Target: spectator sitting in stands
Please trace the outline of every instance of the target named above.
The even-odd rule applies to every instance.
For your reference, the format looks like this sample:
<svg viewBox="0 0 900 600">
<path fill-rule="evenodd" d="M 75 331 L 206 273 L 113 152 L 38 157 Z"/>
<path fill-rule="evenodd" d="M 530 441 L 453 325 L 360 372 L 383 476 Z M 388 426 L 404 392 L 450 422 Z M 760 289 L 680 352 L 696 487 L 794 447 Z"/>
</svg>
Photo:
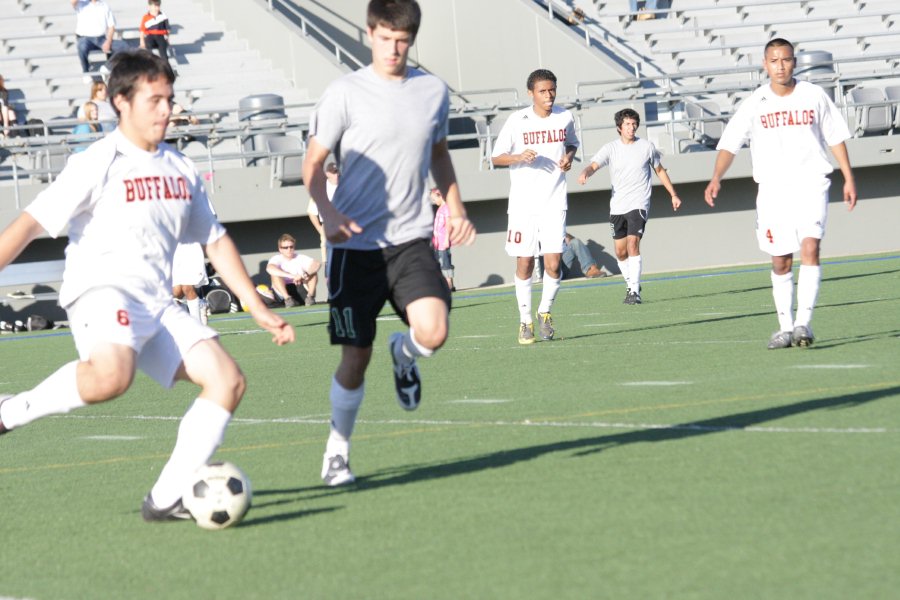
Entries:
<svg viewBox="0 0 900 600">
<path fill-rule="evenodd" d="M 0 121 L 2 121 L 2 134 L 7 137 L 10 136 L 10 127 L 17 125 L 17 117 L 15 112 L 10 105 L 9 100 L 9 92 L 6 88 L 4 78 L 0 74 Z"/>
<path fill-rule="evenodd" d="M 303 303 L 310 306 L 315 304 L 317 274 L 321 266 L 319 262 L 313 258 L 295 252 L 296 239 L 289 234 L 283 234 L 278 241 L 279 253 L 272 257 L 267 264 L 266 271 L 271 277 L 271 286 L 278 296 L 284 300 L 286 307 L 293 307 Z M 299 288 L 302 285 L 306 293 L 305 300 Z"/>
<path fill-rule="evenodd" d="M 643 8 L 640 10 L 641 14 L 634 14 L 630 16 L 634 20 L 644 20 L 655 19 L 658 0 L 645 0 Z M 629 8 L 630 12 L 635 13 L 639 12 L 638 5 L 638 0 L 629 0 Z"/>
<path fill-rule="evenodd" d="M 116 127 L 118 122 L 118 117 L 108 99 L 108 91 L 106 83 L 102 81 L 94 81 L 91 86 L 91 93 L 90 100 L 97 108 L 97 116 L 96 118 L 99 122 L 100 129 L 105 132 L 113 131 Z M 84 112 L 86 105 L 82 105 L 76 114 L 77 118 L 82 119 L 85 117 Z"/>
<path fill-rule="evenodd" d="M 169 34 L 170 30 L 167 16 L 161 12 L 161 0 L 148 0 L 148 13 L 143 16 L 140 25 L 140 47 L 151 51 L 155 48 L 161 58 L 168 62 Z"/>
<path fill-rule="evenodd" d="M 561 258 L 562 268 L 562 279 L 568 279 L 574 277 L 573 270 L 574 262 L 577 257 L 583 275 L 588 278 L 593 278 L 606 277 L 610 275 L 598 266 L 596 261 L 583 241 L 566 232 Z"/>
<path fill-rule="evenodd" d="M 81 122 L 73 128 L 72 134 L 77 140 L 87 142 L 74 147 L 74 152 L 79 152 L 83 151 L 95 140 L 90 134 L 99 133 L 101 129 L 97 121 L 98 117 L 98 106 L 93 102 L 88 100 L 81 108 L 79 113 L 85 115 L 79 119 Z"/>
<path fill-rule="evenodd" d="M 85 82 L 92 78 L 90 73 L 89 53 L 94 49 L 102 51 L 106 56 L 108 62 L 114 52 L 113 45 L 113 39 L 115 32 L 116 21 L 111 9 L 103 0 L 70 0 L 76 15 L 76 27 L 77 49 L 83 73 L 85 73 Z M 105 68 L 101 68 L 101 74 L 104 74 Z"/>
</svg>

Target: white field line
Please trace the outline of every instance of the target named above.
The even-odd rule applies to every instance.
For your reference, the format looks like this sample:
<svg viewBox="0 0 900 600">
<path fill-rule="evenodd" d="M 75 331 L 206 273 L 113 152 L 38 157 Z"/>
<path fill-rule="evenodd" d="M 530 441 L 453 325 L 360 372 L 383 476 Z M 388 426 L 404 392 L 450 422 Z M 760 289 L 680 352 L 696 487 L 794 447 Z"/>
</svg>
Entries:
<svg viewBox="0 0 900 600">
<path fill-rule="evenodd" d="M 624 382 L 618 383 L 615 385 L 624 386 L 632 386 L 636 387 L 641 386 L 645 386 L 649 387 L 658 386 L 664 387 L 667 386 L 692 385 L 694 382 L 686 381 L 636 381 L 632 382 Z"/>
<path fill-rule="evenodd" d="M 900 433 L 900 429 L 879 427 L 856 427 L 844 428 L 832 427 L 730 426 L 712 426 L 688 423 L 635 423 L 592 421 L 532 421 L 527 419 L 520 421 L 470 421 L 456 420 L 390 419 L 375 420 L 359 419 L 358 424 L 396 426 L 394 425 L 481 427 L 486 425 L 500 427 L 535 427 L 573 429 L 615 429 L 628 431 L 655 430 L 789 434 L 801 433 L 812 434 L 885 434 Z M 329 418 L 303 417 L 284 417 L 286 418 L 267 419 L 234 418 L 231 424 L 238 425 L 282 424 L 319 426 L 330 422 Z M 52 418 L 65 419 L 156 421 L 179 421 L 181 416 L 151 416 L 65 415 Z"/>
<path fill-rule="evenodd" d="M 869 368 L 871 365 L 859 364 L 821 364 L 815 365 L 795 365 L 791 368 L 800 369 L 856 369 Z"/>
</svg>

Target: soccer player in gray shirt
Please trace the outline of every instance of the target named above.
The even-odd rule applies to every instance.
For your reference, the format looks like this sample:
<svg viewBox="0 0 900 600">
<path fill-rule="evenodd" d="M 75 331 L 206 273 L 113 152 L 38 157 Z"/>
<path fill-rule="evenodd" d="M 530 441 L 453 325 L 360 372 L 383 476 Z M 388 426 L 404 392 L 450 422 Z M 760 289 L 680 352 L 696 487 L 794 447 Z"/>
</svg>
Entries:
<svg viewBox="0 0 900 600">
<path fill-rule="evenodd" d="M 671 197 L 673 210 L 677 211 L 681 202 L 661 162 L 659 153 L 652 143 L 635 135 L 641 121 L 639 114 L 631 109 L 623 109 L 615 114 L 614 119 L 620 138 L 604 145 L 591 159 L 590 163 L 580 174 L 578 180 L 582 185 L 601 167 L 609 165 L 612 188 L 610 208 L 610 222 L 618 264 L 627 286 L 624 304 L 641 304 L 640 285 L 642 266 L 640 243 L 648 220 L 651 197 L 651 169 L 655 172 Z"/>
<path fill-rule="evenodd" d="M 408 53 L 418 31 L 422 13 L 416 0 L 370 0 L 367 12 L 367 32 L 372 50 L 372 65 L 333 81 L 319 101 L 310 121 L 310 139 L 303 167 L 304 181 L 321 214 L 329 246 L 328 273 L 331 343 L 342 347 L 342 355 L 331 385 L 331 429 L 323 459 L 322 478 L 331 487 L 355 481 L 349 466 L 349 441 L 364 394 L 364 376 L 371 358 L 378 314 L 388 300 L 409 328 L 405 333 L 394 333 L 389 340 L 398 402 L 405 410 L 416 410 L 421 398 L 421 383 L 415 359 L 430 356 L 446 342 L 449 328 L 450 291 L 430 248 L 433 218 L 425 186 L 429 169 L 450 208 L 449 231 L 452 245 L 472 244 L 476 233 L 463 207 L 447 143 L 449 103 L 447 86 L 438 78 L 407 66 Z M 323 166 L 331 153 L 336 151 L 342 178 L 330 203 L 327 199 Z"/>
</svg>

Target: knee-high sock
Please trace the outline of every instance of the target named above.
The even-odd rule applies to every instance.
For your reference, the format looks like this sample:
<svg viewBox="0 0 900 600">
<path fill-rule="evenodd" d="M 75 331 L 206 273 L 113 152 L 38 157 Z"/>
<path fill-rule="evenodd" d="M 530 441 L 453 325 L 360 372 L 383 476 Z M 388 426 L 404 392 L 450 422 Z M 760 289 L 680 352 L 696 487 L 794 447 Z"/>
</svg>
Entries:
<svg viewBox="0 0 900 600">
<path fill-rule="evenodd" d="M 799 269 L 797 288 L 797 302 L 796 317 L 794 322 L 794 326 L 802 325 L 809 326 L 816 302 L 821 280 L 821 266 L 815 265 L 801 265 Z"/>
<path fill-rule="evenodd" d="M 630 256 L 628 260 L 629 264 L 629 278 L 630 289 L 635 292 L 639 292 L 642 272 L 642 255 Z"/>
<path fill-rule="evenodd" d="M 200 319 L 200 297 L 190 300 L 186 300 L 186 304 L 188 309 L 189 314 L 195 319 L 199 321 Z"/>
<path fill-rule="evenodd" d="M 560 287 L 561 278 L 552 279 L 545 271 L 543 278 L 543 287 L 538 312 L 543 313 L 550 312 L 554 301 Z"/>
<path fill-rule="evenodd" d="M 327 447 L 332 450 L 332 441 L 344 443 L 344 452 L 337 452 L 346 456 L 346 448 L 353 431 L 358 411 L 364 397 L 365 389 L 364 383 L 357 389 L 349 390 L 344 387 L 333 377 L 330 393 L 331 411 L 331 430 Z M 329 452 L 331 454 L 336 452 Z"/>
<path fill-rule="evenodd" d="M 516 297 L 520 315 L 520 322 L 529 323 L 533 321 L 531 314 L 532 300 L 532 283 L 530 279 L 520 279 L 514 275 Z"/>
<path fill-rule="evenodd" d="M 620 260 L 617 261 L 617 264 L 622 274 L 625 281 L 626 285 L 629 290 L 631 289 L 630 268 L 629 259 L 626 258 L 624 261 Z"/>
<path fill-rule="evenodd" d="M 76 375 L 78 361 L 73 361 L 64 365 L 31 390 L 16 395 L 5 401 L 2 405 L 2 413 L 0 419 L 6 428 L 11 429 L 25 425 L 45 416 L 59 414 L 64 414 L 86 405 L 78 393 Z"/>
<path fill-rule="evenodd" d="M 230 412 L 213 401 L 198 397 L 185 414 L 181 421 L 175 446 L 170 458 L 150 492 L 154 503 L 161 508 L 169 507 L 182 497 L 185 487 L 189 484 L 190 478 L 195 471 L 207 463 L 221 443 L 224 436 L 224 432 L 232 416 Z"/>
<path fill-rule="evenodd" d="M 792 272 L 789 272 L 782 275 L 778 275 L 773 272 L 771 274 L 773 297 L 779 323 L 779 327 L 781 331 L 792 331 L 794 325 L 792 320 L 793 300 L 793 281 Z"/>
</svg>

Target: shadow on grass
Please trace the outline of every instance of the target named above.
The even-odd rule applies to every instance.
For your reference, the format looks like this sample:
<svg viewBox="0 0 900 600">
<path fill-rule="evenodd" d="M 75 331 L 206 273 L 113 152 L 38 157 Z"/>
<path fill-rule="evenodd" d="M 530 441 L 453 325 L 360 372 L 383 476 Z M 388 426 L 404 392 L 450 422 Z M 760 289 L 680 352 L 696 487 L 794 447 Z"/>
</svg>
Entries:
<svg viewBox="0 0 900 600">
<path fill-rule="evenodd" d="M 301 510 L 290 512 L 285 512 L 263 517 L 246 519 L 237 526 L 240 528 L 244 528 L 304 518 L 324 513 L 330 513 L 342 509 L 338 507 L 331 507 L 317 509 Z M 280 501 L 263 504 L 254 503 L 253 510 L 258 510 L 267 506 L 284 504 L 288 501 Z M 299 500 L 295 499 L 289 502 L 296 502 Z"/>
<path fill-rule="evenodd" d="M 815 411 L 851 408 L 882 399 L 900 396 L 900 385 L 887 388 L 846 395 L 839 395 L 787 405 L 734 414 L 695 422 L 689 422 L 663 427 L 638 430 L 500 451 L 474 456 L 468 459 L 442 464 L 417 466 L 412 468 L 391 470 L 358 478 L 355 488 L 346 488 L 346 491 L 362 491 L 460 475 L 501 468 L 533 460 L 552 453 L 573 452 L 573 456 L 580 457 L 632 444 L 676 441 L 723 432 L 744 430 L 768 422 Z"/>
</svg>

